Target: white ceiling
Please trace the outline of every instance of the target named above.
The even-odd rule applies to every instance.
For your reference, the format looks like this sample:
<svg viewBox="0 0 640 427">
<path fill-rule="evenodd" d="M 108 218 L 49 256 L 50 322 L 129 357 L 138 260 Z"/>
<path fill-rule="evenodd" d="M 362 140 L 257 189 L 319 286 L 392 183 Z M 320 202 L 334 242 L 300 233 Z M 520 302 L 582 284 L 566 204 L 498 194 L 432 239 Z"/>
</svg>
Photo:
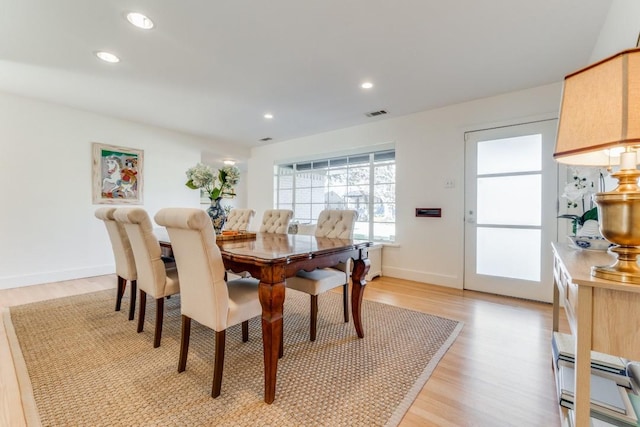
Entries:
<svg viewBox="0 0 640 427">
<path fill-rule="evenodd" d="M 274 142 L 398 116 L 473 99 L 561 81 L 566 74 L 587 64 L 612 0 L 194 0 L 3 0 L 0 4 L 0 90 L 51 101 L 115 117 L 123 118 L 251 147 L 261 138 L 272 137 Z M 146 32 L 130 25 L 123 16 L 126 11 L 144 12 L 157 26 Z M 104 49 L 121 56 L 120 64 L 101 63 L 92 53 Z M 366 118 L 364 112 L 387 109 L 387 116 Z M 358 86 L 367 79 L 376 85 L 367 92 Z M 276 117 L 269 121 L 261 116 L 270 111 Z"/>
</svg>

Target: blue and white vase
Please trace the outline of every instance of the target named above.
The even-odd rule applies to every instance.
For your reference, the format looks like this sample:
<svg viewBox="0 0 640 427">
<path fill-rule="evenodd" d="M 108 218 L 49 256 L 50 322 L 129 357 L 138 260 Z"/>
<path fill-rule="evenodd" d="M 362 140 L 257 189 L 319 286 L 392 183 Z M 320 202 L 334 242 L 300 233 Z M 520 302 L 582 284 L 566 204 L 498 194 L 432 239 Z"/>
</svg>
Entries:
<svg viewBox="0 0 640 427">
<path fill-rule="evenodd" d="M 211 199 L 211 206 L 206 210 L 211 220 L 216 234 L 221 234 L 222 229 L 226 221 L 226 213 L 224 209 L 220 204 L 221 198 Z"/>
</svg>

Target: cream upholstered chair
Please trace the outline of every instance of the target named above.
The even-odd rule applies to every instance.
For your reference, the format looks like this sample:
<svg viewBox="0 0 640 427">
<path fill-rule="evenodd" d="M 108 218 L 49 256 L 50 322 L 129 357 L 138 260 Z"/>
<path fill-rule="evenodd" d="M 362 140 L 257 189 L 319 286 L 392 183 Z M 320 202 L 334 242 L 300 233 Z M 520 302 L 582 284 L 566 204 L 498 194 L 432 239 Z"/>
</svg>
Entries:
<svg viewBox="0 0 640 427">
<path fill-rule="evenodd" d="M 247 230 L 255 213 L 254 209 L 235 209 L 235 208 L 230 211 L 225 223 L 223 230 L 230 230 L 234 231 Z"/>
<path fill-rule="evenodd" d="M 129 320 L 133 320 L 135 311 L 136 291 L 136 283 L 137 275 L 135 261 L 130 243 L 124 228 L 122 224 L 116 222 L 114 217 L 115 207 L 103 207 L 95 210 L 95 216 L 104 222 L 110 239 L 115 261 L 117 280 L 117 291 L 115 311 L 120 311 L 122 298 L 125 291 L 127 280 L 131 283 L 130 295 Z"/>
<path fill-rule="evenodd" d="M 316 336 L 318 301 L 318 295 L 329 290 L 339 286 L 343 286 L 343 299 L 344 321 L 348 322 L 349 318 L 348 297 L 348 286 L 351 267 L 351 260 L 331 268 L 317 269 L 311 272 L 300 271 L 293 277 L 286 279 L 286 287 L 310 294 L 310 340 L 315 342 Z M 358 213 L 354 210 L 323 210 L 319 215 L 315 231 L 315 237 L 352 239 L 354 226 Z"/>
<path fill-rule="evenodd" d="M 259 232 L 266 233 L 271 233 L 286 234 L 288 230 L 289 224 L 293 216 L 293 210 L 275 209 L 271 210 L 266 210 L 263 215 L 262 223 L 259 229 Z"/>
<path fill-rule="evenodd" d="M 215 242 L 215 234 L 209 216 L 202 209 L 182 208 L 164 208 L 155 215 L 155 221 L 160 225 L 165 226 L 169 234 L 181 281 L 181 305 L 182 323 L 181 344 L 178 371 L 183 372 L 186 368 L 191 321 L 193 319 L 215 331 L 215 354 L 213 382 L 211 396 L 215 398 L 220 395 L 224 358 L 226 329 L 241 322 L 243 341 L 248 341 L 248 320 L 261 315 L 262 310 L 258 295 L 258 280 L 250 278 L 225 282 L 225 269 L 219 249 Z"/>
<path fill-rule="evenodd" d="M 164 298 L 180 291 L 178 275 L 176 268 L 167 268 L 161 257 L 162 252 L 158 240 L 154 234 L 151 221 L 146 211 L 141 208 L 117 208 L 114 215 L 115 220 L 123 224 L 132 247 L 137 269 L 139 293 L 139 308 L 137 332 L 142 332 L 144 325 L 147 293 L 156 300 L 156 314 L 154 344 L 154 348 L 159 347 L 161 342 L 164 306 Z"/>
<path fill-rule="evenodd" d="M 253 209 L 237 209 L 233 208 L 229 213 L 225 222 L 223 229 L 223 231 L 229 230 L 234 231 L 244 231 L 248 230 L 250 224 L 255 212 Z M 233 273 L 232 271 L 228 271 L 229 274 L 233 274 L 233 278 L 244 277 L 250 277 L 249 272 Z"/>
</svg>

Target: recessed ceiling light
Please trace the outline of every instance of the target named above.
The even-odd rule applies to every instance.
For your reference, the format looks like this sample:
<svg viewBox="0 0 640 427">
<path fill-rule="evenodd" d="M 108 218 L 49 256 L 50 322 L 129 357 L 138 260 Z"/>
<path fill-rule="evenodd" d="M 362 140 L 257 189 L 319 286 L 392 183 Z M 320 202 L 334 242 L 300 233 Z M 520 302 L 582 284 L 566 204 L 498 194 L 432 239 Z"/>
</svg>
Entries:
<svg viewBox="0 0 640 427">
<path fill-rule="evenodd" d="M 144 29 L 151 29 L 155 26 L 152 20 L 146 16 L 140 13 L 135 12 L 131 12 L 126 15 L 127 20 L 133 25 L 139 28 Z"/>
<path fill-rule="evenodd" d="M 274 115 L 273 117 L 273 114 L 269 113 L 265 113 L 263 117 L 266 119 L 273 119 Z"/>
<path fill-rule="evenodd" d="M 103 51 L 99 51 L 94 54 L 98 57 L 98 58 L 106 62 L 113 63 L 117 63 L 121 60 L 117 56 L 111 53 Z"/>
<path fill-rule="evenodd" d="M 235 161 L 231 160 L 225 160 L 222 162 L 226 165 L 232 166 L 235 165 Z"/>
<path fill-rule="evenodd" d="M 373 87 L 373 83 L 369 82 L 365 82 L 361 84 L 361 87 L 364 89 L 371 89 Z"/>
</svg>

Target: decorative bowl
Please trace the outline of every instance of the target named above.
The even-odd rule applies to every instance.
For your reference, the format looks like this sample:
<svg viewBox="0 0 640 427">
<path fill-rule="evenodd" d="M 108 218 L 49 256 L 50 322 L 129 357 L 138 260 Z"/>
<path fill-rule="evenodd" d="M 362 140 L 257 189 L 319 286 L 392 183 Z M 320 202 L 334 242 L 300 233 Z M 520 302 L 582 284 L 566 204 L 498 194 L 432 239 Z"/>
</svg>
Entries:
<svg viewBox="0 0 640 427">
<path fill-rule="evenodd" d="M 599 236 L 569 236 L 569 238 L 575 247 L 583 249 L 594 250 L 606 251 L 610 246 L 614 246 L 614 244 L 610 242 L 603 237 Z"/>
</svg>

